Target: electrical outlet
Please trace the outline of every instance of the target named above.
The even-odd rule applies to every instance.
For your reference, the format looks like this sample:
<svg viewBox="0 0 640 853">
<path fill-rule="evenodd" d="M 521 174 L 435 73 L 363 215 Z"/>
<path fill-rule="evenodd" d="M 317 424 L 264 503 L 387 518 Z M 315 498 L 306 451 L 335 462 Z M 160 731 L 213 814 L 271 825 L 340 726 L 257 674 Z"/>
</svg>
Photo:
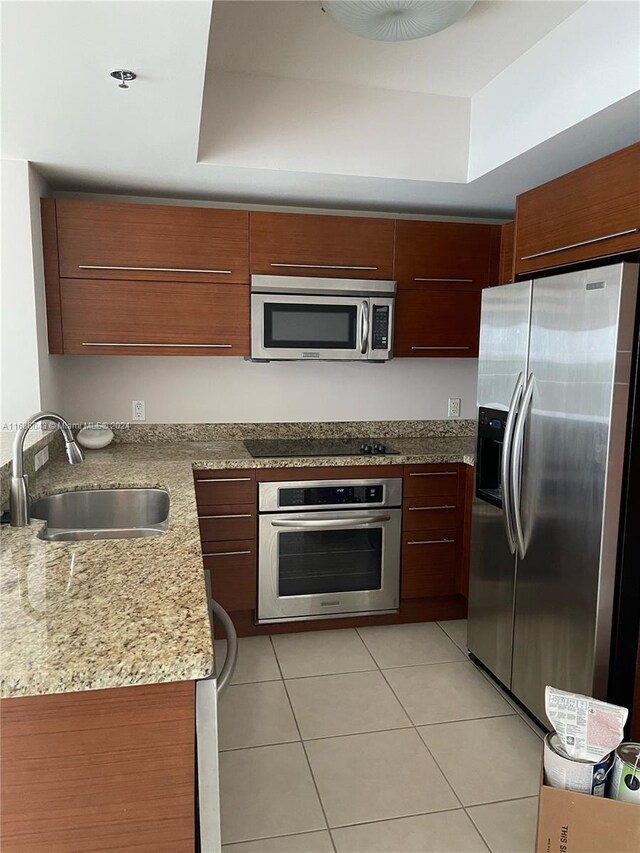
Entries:
<svg viewBox="0 0 640 853">
<path fill-rule="evenodd" d="M 132 419 L 135 421 L 146 421 L 146 405 L 144 400 L 135 401 L 135 399 L 132 403 Z"/>
<path fill-rule="evenodd" d="M 448 403 L 448 417 L 453 418 L 459 418 L 461 411 L 461 398 L 449 398 Z"/>
<path fill-rule="evenodd" d="M 49 458 L 49 452 L 48 447 L 44 447 L 42 450 L 35 454 L 34 461 L 34 466 L 36 472 L 45 465 Z"/>
</svg>

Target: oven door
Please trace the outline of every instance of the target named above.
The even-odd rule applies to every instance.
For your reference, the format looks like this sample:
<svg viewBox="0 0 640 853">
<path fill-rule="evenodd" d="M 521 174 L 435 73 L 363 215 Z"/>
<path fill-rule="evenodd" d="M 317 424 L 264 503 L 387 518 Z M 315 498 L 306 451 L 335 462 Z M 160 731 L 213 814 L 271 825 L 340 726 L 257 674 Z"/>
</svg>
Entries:
<svg viewBox="0 0 640 853">
<path fill-rule="evenodd" d="M 251 297 L 251 357 L 258 359 L 293 360 L 365 360 L 369 359 L 370 299 L 344 296 L 291 295 L 253 293 Z"/>
<path fill-rule="evenodd" d="M 259 519 L 259 577 L 258 622 L 292 621 L 361 613 L 395 612 L 398 608 L 401 529 L 401 509 L 380 510 L 336 511 L 262 514 Z"/>
</svg>

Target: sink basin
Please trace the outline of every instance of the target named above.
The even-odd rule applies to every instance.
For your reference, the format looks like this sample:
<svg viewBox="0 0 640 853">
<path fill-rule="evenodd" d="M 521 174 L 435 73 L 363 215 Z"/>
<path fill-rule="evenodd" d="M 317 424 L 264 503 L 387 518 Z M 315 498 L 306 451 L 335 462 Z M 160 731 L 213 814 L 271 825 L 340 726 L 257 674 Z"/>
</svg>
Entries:
<svg viewBox="0 0 640 853">
<path fill-rule="evenodd" d="M 123 488 L 119 489 L 96 489 L 58 493 L 43 497 L 33 502 L 31 509 L 32 518 L 46 520 L 46 526 L 39 534 L 40 538 L 49 541 L 68 541 L 92 539 L 109 539 L 160 536 L 168 529 L 170 499 L 167 490 L 155 488 Z"/>
</svg>

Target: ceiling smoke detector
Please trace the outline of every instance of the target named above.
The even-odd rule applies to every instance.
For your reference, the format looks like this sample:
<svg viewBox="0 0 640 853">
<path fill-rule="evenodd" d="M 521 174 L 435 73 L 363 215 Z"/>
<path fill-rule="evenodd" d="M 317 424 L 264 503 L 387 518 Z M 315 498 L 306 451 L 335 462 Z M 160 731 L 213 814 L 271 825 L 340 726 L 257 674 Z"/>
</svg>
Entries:
<svg viewBox="0 0 640 853">
<path fill-rule="evenodd" d="M 136 79 L 137 74 L 129 70 L 123 69 L 117 69 L 110 72 L 110 76 L 115 79 L 120 81 L 118 88 L 128 89 L 129 87 L 127 83 Z"/>
<path fill-rule="evenodd" d="M 475 0 L 468 2 L 464 0 L 326 0 L 322 4 L 322 9 L 327 13 L 341 26 L 353 34 L 364 38 L 390 42 L 404 41 L 422 38 L 443 30 L 463 17 L 474 4 Z"/>
</svg>

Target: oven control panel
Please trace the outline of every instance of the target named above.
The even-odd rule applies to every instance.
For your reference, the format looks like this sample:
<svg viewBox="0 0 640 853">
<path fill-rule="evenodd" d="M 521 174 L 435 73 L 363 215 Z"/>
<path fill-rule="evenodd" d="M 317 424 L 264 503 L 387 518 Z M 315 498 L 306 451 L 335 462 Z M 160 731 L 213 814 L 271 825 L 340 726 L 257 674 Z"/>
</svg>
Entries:
<svg viewBox="0 0 640 853">
<path fill-rule="evenodd" d="M 380 484 L 373 485 L 345 486 L 320 486 L 296 488 L 279 488 L 278 507 L 319 507 L 326 506 L 368 504 L 382 504 L 384 497 L 384 487 Z"/>
</svg>

